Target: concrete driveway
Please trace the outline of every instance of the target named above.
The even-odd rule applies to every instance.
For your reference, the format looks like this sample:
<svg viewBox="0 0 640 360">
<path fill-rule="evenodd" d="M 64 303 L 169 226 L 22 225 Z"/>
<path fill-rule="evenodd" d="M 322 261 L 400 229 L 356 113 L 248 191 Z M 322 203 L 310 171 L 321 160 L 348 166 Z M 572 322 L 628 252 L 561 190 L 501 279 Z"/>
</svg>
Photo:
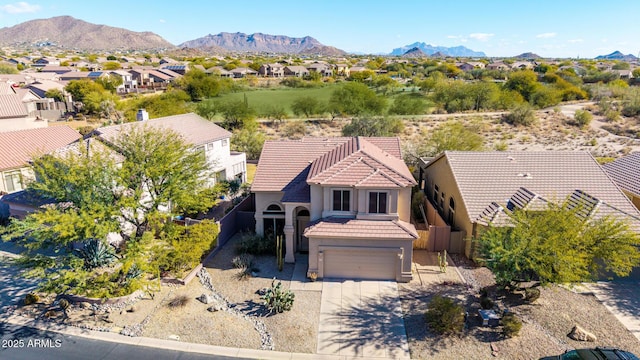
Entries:
<svg viewBox="0 0 640 360">
<path fill-rule="evenodd" d="M 587 285 L 599 301 L 634 335 L 640 340 L 640 280 L 617 280 L 604 282 L 591 283 Z"/>
<path fill-rule="evenodd" d="M 348 357 L 410 359 L 409 349 L 396 281 L 377 281 L 333 279 L 323 279 L 318 337 L 317 353 L 338 355 Z"/>
</svg>

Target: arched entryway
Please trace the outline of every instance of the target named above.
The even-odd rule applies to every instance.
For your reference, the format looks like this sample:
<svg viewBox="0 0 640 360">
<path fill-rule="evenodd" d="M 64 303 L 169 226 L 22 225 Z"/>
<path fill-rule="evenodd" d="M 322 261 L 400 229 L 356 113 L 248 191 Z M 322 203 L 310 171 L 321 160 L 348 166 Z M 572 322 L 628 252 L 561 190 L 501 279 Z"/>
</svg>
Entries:
<svg viewBox="0 0 640 360">
<path fill-rule="evenodd" d="M 295 209 L 295 232 L 296 248 L 298 252 L 308 253 L 309 249 L 309 240 L 303 234 L 310 221 L 310 215 L 309 210 L 303 207 L 299 207 Z"/>
</svg>

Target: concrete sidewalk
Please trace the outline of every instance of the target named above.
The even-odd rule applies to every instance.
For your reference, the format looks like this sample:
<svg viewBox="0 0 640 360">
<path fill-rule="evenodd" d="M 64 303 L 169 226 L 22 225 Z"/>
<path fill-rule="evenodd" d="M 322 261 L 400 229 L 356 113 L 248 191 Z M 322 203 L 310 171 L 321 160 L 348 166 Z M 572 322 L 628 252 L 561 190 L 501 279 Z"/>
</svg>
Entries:
<svg viewBox="0 0 640 360">
<path fill-rule="evenodd" d="M 601 303 L 640 341 L 640 282 L 636 281 L 603 281 L 601 282 L 591 283 L 585 284 Z"/>
<path fill-rule="evenodd" d="M 318 337 L 317 354 L 337 354 L 344 357 L 351 358 L 357 357 L 370 359 L 381 358 L 410 359 L 409 349 L 401 306 L 396 282 L 389 281 L 343 280 L 323 279 L 323 284 Z"/>
</svg>

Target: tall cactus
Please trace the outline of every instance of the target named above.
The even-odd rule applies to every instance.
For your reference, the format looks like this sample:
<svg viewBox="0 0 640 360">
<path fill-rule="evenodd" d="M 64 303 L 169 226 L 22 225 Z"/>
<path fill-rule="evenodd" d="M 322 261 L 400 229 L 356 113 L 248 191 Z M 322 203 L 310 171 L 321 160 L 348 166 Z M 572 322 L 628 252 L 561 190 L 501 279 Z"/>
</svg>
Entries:
<svg viewBox="0 0 640 360">
<path fill-rule="evenodd" d="M 277 255 L 277 260 L 278 270 L 281 271 L 283 270 L 283 265 L 284 261 L 282 251 L 283 246 L 283 242 L 282 235 L 278 235 L 277 237 L 276 235 Z"/>
</svg>

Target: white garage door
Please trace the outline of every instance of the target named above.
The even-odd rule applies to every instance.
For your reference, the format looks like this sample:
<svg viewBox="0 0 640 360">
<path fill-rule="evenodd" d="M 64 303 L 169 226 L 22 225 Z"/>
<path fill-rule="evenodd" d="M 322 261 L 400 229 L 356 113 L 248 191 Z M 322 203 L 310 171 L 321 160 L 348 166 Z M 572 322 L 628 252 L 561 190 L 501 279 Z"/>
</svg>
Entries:
<svg viewBox="0 0 640 360">
<path fill-rule="evenodd" d="M 393 251 L 382 251 L 352 250 L 331 249 L 324 251 L 324 278 L 331 278 L 363 279 L 378 280 L 396 280 L 397 254 Z"/>
</svg>

